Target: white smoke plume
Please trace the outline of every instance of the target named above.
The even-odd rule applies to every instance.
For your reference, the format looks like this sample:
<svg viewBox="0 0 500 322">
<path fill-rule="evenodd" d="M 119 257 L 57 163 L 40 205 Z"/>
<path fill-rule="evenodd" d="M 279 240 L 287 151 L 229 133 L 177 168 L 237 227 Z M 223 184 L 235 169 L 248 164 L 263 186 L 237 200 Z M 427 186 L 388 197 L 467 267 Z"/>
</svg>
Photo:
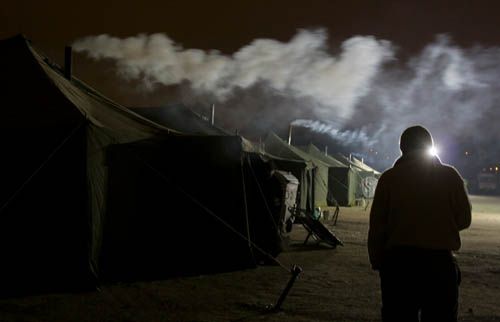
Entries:
<svg viewBox="0 0 500 322">
<path fill-rule="evenodd" d="M 132 79 L 141 79 L 150 84 L 173 85 L 188 81 L 193 90 L 199 94 L 209 93 L 215 95 L 219 101 L 225 101 L 237 89 L 247 89 L 259 84 L 264 84 L 278 94 L 289 97 L 304 98 L 312 98 L 315 102 L 320 114 L 327 115 L 333 113 L 341 117 L 350 117 L 354 107 L 360 98 L 368 93 L 372 80 L 384 62 L 392 58 L 393 52 L 389 42 L 376 39 L 370 36 L 359 36 L 351 38 L 342 43 L 340 53 L 337 57 L 328 52 L 327 35 L 323 30 L 312 31 L 301 30 L 288 43 L 270 39 L 258 39 L 229 56 L 213 51 L 207 52 L 195 49 L 185 49 L 163 34 L 143 35 L 122 39 L 106 35 L 93 36 L 76 41 L 73 46 L 76 51 L 85 52 L 91 57 L 97 59 L 114 59 L 121 74 Z"/>
<path fill-rule="evenodd" d="M 491 153 L 491 146 L 500 135 L 500 128 L 497 121 L 500 117 L 500 47 L 476 47 L 464 48 L 455 45 L 448 36 L 439 36 L 418 54 L 406 60 L 398 60 L 391 43 L 368 36 L 353 37 L 342 43 L 337 55 L 329 48 L 327 34 L 323 31 L 311 31 L 301 30 L 288 42 L 265 39 L 257 39 L 231 55 L 224 55 L 219 52 L 185 49 L 163 34 L 145 35 L 121 39 L 105 35 L 84 38 L 75 42 L 74 48 L 96 59 L 111 59 L 116 62 L 119 72 L 126 77 L 154 84 L 172 85 L 181 83 L 189 87 L 184 96 L 190 103 L 209 102 L 215 97 L 219 100 L 219 107 L 230 122 L 242 129 L 276 130 L 276 126 L 287 127 L 289 121 L 296 120 L 293 124 L 321 133 L 325 133 L 341 145 L 350 145 L 349 151 L 377 151 L 377 157 L 384 156 L 379 169 L 390 164 L 399 153 L 398 138 L 404 128 L 416 124 L 421 124 L 429 128 L 442 151 L 447 152 L 447 145 L 456 150 L 477 148 L 482 153 Z M 459 146 L 464 142 L 470 146 Z"/>
</svg>

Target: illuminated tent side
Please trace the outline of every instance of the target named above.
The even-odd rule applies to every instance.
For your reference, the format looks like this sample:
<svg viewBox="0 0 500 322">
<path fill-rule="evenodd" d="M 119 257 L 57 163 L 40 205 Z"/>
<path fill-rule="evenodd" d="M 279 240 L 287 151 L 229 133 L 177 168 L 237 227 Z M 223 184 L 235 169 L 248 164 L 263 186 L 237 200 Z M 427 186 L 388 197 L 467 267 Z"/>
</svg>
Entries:
<svg viewBox="0 0 500 322">
<path fill-rule="evenodd" d="M 328 165 L 328 191 L 331 197 L 341 206 L 352 206 L 355 204 L 357 183 L 355 170 L 351 168 L 329 155 L 327 155 L 312 144 L 310 144 L 306 147 L 304 147 L 305 151 L 314 157 L 322 161 Z"/>
<path fill-rule="evenodd" d="M 356 199 L 369 199 L 373 198 L 376 186 L 381 173 L 370 167 L 364 163 L 354 157 L 348 158 L 341 154 L 337 154 L 336 157 L 337 159 L 353 169 L 356 176 L 357 185 L 356 194 Z"/>
<path fill-rule="evenodd" d="M 328 168 L 323 162 L 316 160 L 299 149 L 288 144 L 274 133 L 270 132 L 264 141 L 265 152 L 285 160 L 293 161 L 288 163 L 281 161 L 279 167 L 284 170 L 290 171 L 298 178 L 300 183 L 299 188 L 299 208 L 311 211 L 317 206 L 323 206 L 327 204 L 327 185 L 326 187 Z M 302 164 L 300 168 L 294 167 L 288 168 L 291 164 L 296 165 Z"/>
</svg>

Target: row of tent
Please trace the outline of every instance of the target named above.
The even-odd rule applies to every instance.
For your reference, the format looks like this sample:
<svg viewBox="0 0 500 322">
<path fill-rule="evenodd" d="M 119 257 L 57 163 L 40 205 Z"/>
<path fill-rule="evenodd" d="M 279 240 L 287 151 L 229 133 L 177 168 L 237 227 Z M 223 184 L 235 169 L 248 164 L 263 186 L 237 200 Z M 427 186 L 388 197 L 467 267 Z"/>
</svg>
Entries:
<svg viewBox="0 0 500 322">
<path fill-rule="evenodd" d="M 337 193 L 351 189 L 351 178 L 359 175 L 354 166 L 337 161 L 329 163 L 314 155 L 313 146 L 306 151 L 290 146 L 272 134 L 266 139 L 264 151 L 241 136 L 230 135 L 202 120 L 186 116 L 189 110 L 177 109 L 186 122 L 173 121 L 173 116 L 156 122 L 110 100 L 74 77 L 65 78 L 61 69 L 35 50 L 23 36 L 0 41 L 1 90 L 0 123 L 2 155 L 0 159 L 0 251 L 2 258 L 0 269 L 1 293 L 16 294 L 93 287 L 99 282 L 165 278 L 171 276 L 227 271 L 254 267 L 258 263 L 276 256 L 280 252 L 287 219 L 290 215 L 287 194 L 296 182 L 280 170 L 291 172 L 299 179 L 298 207 L 311 210 L 317 205 L 327 204 L 330 198 L 349 205 L 357 192 L 344 193 L 345 201 Z M 285 148 L 297 152 L 296 156 L 284 152 Z"/>
<path fill-rule="evenodd" d="M 352 206 L 359 200 L 372 198 L 377 181 L 380 175 L 380 173 L 354 158 L 346 158 L 339 154 L 336 158 L 320 151 L 317 147 L 312 144 L 304 147 L 297 147 L 290 145 L 273 133 L 269 133 L 264 142 L 264 150 L 270 154 L 279 156 L 284 158 L 296 160 L 302 163 L 306 171 L 300 175 L 302 179 L 301 182 L 308 182 L 301 187 L 301 198 L 300 202 L 301 208 L 308 210 L 320 207 L 334 206 L 338 205 L 343 206 Z"/>
</svg>

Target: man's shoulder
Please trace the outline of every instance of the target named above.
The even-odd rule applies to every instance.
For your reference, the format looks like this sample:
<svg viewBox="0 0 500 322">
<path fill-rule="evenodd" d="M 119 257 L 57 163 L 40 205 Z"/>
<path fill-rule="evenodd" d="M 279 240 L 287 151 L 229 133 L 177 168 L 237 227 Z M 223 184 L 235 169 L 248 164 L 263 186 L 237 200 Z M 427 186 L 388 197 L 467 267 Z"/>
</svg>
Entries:
<svg viewBox="0 0 500 322">
<path fill-rule="evenodd" d="M 380 180 L 387 180 L 393 177 L 398 177 L 403 172 L 413 171 L 415 169 L 399 165 L 389 168 L 382 173 Z M 456 168 L 451 165 L 439 162 L 434 164 L 434 166 L 441 174 L 447 176 L 462 179 L 461 175 Z"/>
<path fill-rule="evenodd" d="M 452 176 L 457 177 L 461 179 L 461 176 L 457 169 L 451 165 L 442 163 L 443 164 L 438 165 L 438 166 L 442 172 L 450 176 Z"/>
<path fill-rule="evenodd" d="M 393 167 L 386 169 L 380 176 L 378 182 L 379 185 L 391 180 L 390 178 L 395 176 L 395 171 L 396 171 L 394 167 Z"/>
<path fill-rule="evenodd" d="M 398 172 L 399 171 L 400 171 L 399 167 L 398 167 L 393 166 L 383 171 L 380 177 L 380 179 L 387 178 L 392 176 Z"/>
</svg>

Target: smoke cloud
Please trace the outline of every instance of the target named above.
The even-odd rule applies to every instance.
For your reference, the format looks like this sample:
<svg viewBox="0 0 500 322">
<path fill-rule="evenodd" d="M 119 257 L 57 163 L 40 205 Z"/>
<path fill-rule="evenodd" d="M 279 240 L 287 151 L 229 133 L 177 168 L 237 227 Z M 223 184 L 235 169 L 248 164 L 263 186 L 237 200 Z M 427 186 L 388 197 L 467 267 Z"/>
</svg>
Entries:
<svg viewBox="0 0 500 322">
<path fill-rule="evenodd" d="M 447 36 L 438 36 L 435 41 L 424 48 L 421 53 L 402 65 L 384 69 L 377 75 L 369 93 L 358 104 L 349 125 L 358 127 L 363 126 L 374 140 L 379 150 L 394 157 L 398 152 L 397 145 L 399 136 L 406 127 L 416 124 L 421 124 L 429 128 L 433 134 L 444 155 L 458 155 L 468 150 L 477 149 L 477 154 L 491 153 L 491 146 L 487 147 L 488 138 L 498 137 L 499 129 L 491 118 L 500 116 L 496 107 L 500 101 L 499 83 L 500 69 L 497 65 L 500 54 L 500 48 L 487 48 L 477 47 L 465 49 L 455 46 Z"/>
<path fill-rule="evenodd" d="M 371 81 L 383 63 L 392 57 L 393 53 L 389 42 L 378 40 L 373 37 L 353 37 L 342 43 L 340 55 L 334 56 L 328 52 L 327 35 L 323 30 L 311 31 L 301 30 L 287 43 L 269 39 L 258 39 L 229 56 L 224 55 L 216 51 L 207 52 L 195 49 L 185 49 L 163 34 L 143 35 L 122 39 L 106 35 L 85 38 L 75 42 L 73 46 L 76 51 L 85 52 L 94 59 L 114 59 L 121 74 L 130 79 L 142 79 L 149 84 L 175 85 L 187 81 L 196 94 L 212 94 L 220 101 L 227 101 L 236 89 L 249 89 L 259 84 L 263 84 L 274 91 L 273 95 L 280 95 L 297 98 L 312 98 L 322 114 L 327 115 L 332 113 L 345 118 L 350 117 L 356 102 L 369 91 Z"/>
<path fill-rule="evenodd" d="M 491 145 L 500 136 L 500 129 L 495 120 L 499 119 L 500 89 L 500 48 L 475 46 L 471 48 L 460 48 L 446 35 L 439 36 L 419 53 L 405 60 L 398 60 L 392 43 L 369 36 L 357 36 L 344 41 L 339 48 L 329 48 L 327 34 L 322 30 L 300 30 L 288 43 L 269 39 L 257 39 L 230 55 L 224 55 L 219 52 L 184 48 L 163 34 L 143 35 L 122 39 L 106 35 L 85 38 L 75 42 L 74 49 L 97 59 L 111 59 L 115 61 L 120 74 L 133 80 L 142 80 L 153 88 L 159 85 L 182 85 L 181 100 L 193 104 L 217 101 L 228 124 L 234 124 L 241 129 L 275 130 L 279 127 L 286 128 L 289 122 L 295 120 L 293 124 L 327 136 L 342 146 L 349 145 L 352 152 L 375 151 L 373 155 L 365 154 L 365 159 L 376 163 L 381 169 L 390 164 L 399 153 L 398 146 L 399 135 L 408 126 L 420 124 L 430 129 L 443 154 L 460 154 L 463 149 L 479 154 L 491 153 Z"/>
</svg>

